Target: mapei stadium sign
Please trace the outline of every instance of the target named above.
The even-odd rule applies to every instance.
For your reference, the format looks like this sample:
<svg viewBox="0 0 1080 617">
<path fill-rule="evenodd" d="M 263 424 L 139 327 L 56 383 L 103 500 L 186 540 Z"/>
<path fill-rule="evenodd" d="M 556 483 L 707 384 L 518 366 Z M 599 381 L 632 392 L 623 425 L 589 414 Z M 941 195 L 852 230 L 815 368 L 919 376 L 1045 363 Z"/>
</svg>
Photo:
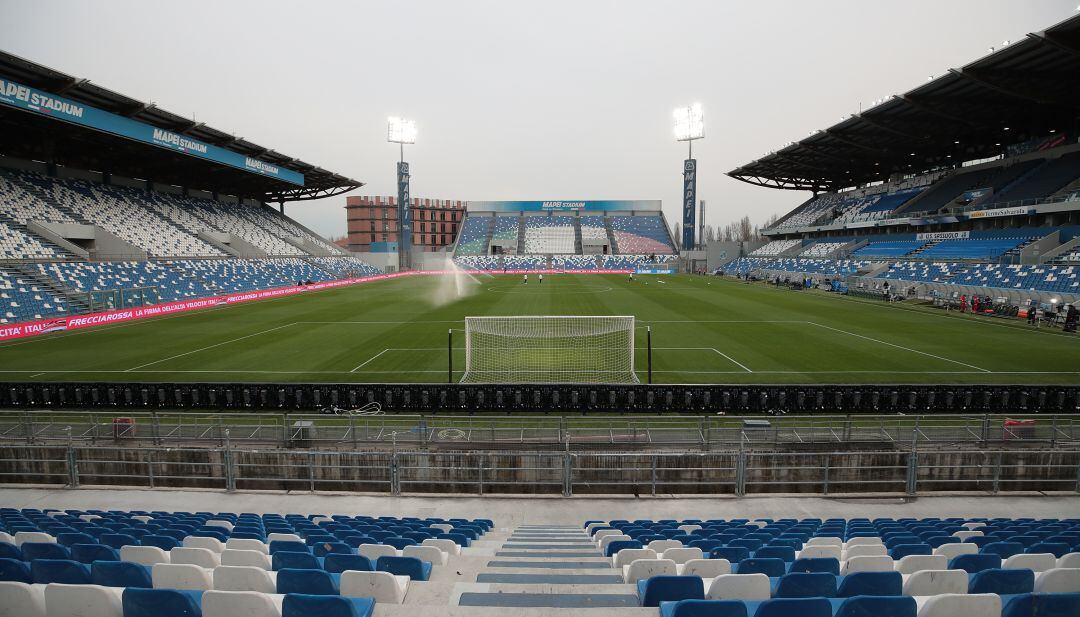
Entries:
<svg viewBox="0 0 1080 617">
<path fill-rule="evenodd" d="M 304 185 L 304 174 L 290 170 L 222 148 L 204 143 L 194 139 L 35 89 L 15 82 L 0 80 L 0 104 L 85 127 L 226 165 L 260 175 L 271 177 L 300 186 Z"/>
</svg>

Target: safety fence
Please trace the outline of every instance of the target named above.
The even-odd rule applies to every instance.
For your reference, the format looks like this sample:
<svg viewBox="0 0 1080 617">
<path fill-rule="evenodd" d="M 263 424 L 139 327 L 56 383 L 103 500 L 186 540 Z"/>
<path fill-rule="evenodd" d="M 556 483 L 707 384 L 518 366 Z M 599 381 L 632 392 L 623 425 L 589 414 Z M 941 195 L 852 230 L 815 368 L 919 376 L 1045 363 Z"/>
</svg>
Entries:
<svg viewBox="0 0 1080 617">
<path fill-rule="evenodd" d="M 707 451 L 760 446 L 822 447 L 910 449 L 917 446 L 976 445 L 982 447 L 1052 447 L 1080 445 L 1080 415 L 1039 415 L 1022 416 L 982 415 L 774 416 L 670 416 L 440 415 L 331 413 L 327 414 L 154 412 L 100 412 L 0 411 L 0 443 L 93 445 L 220 446 L 336 449 L 433 448 L 441 449 L 632 450 L 678 449 Z"/>
<path fill-rule="evenodd" d="M 1080 492 L 1080 449 L 950 450 L 786 452 L 749 450 L 720 452 L 615 453 L 561 452 L 479 452 L 264 450 L 241 448 L 128 448 L 108 446 L 0 445 L 0 483 L 8 485 L 103 486 L 321 492 L 354 492 L 392 494 L 468 494 L 657 495 L 846 494 L 861 493 L 913 495 L 947 491 L 1006 492 L 1027 491 Z"/>
</svg>

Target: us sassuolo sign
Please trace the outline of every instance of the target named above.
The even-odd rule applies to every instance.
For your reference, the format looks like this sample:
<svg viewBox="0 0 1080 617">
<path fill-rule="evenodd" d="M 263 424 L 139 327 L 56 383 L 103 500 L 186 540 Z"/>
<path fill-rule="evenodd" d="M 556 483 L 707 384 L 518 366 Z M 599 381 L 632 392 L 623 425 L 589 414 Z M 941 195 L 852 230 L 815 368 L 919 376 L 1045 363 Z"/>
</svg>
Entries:
<svg viewBox="0 0 1080 617">
<path fill-rule="evenodd" d="M 304 174 L 251 157 L 206 143 L 163 129 L 105 111 L 15 82 L 0 79 L 0 104 L 32 113 L 111 134 L 226 165 L 260 175 L 271 177 L 300 186 L 304 185 Z"/>
</svg>

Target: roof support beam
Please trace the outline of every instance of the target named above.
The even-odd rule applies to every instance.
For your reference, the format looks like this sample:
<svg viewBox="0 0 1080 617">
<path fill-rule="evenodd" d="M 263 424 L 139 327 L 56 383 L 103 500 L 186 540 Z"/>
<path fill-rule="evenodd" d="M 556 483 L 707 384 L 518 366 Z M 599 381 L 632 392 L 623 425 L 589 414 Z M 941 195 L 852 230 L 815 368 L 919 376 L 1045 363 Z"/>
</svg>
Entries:
<svg viewBox="0 0 1080 617">
<path fill-rule="evenodd" d="M 837 140 L 854 147 L 880 155 L 887 154 L 887 150 L 857 142 L 849 138 L 830 128 L 822 132 Z"/>
<path fill-rule="evenodd" d="M 62 95 L 75 88 L 83 85 L 89 83 L 89 80 L 84 78 L 78 79 L 73 78 L 64 85 L 55 89 L 56 94 Z"/>
<path fill-rule="evenodd" d="M 972 127 L 977 127 L 978 125 L 965 118 L 949 113 L 928 105 L 908 95 L 899 95 L 892 98 L 905 102 L 919 110 L 955 122 Z"/>
<path fill-rule="evenodd" d="M 857 117 L 862 121 L 880 130 L 902 137 L 923 142 L 931 141 L 930 139 L 924 136 L 917 135 L 900 130 L 888 125 L 878 122 L 867 117 L 866 115 L 861 114 Z"/>
<path fill-rule="evenodd" d="M 1051 46 L 1070 55 L 1076 56 L 1080 57 L 1080 48 L 1061 40 L 1060 37 L 1049 35 L 1045 33 L 1029 33 L 1027 36 L 1043 44 Z"/>
<path fill-rule="evenodd" d="M 1022 90 L 1009 87 L 989 80 L 969 70 L 957 69 L 949 69 L 950 73 L 973 82 L 983 87 L 1012 97 L 1036 102 L 1045 105 L 1050 105 L 1073 108 L 1080 108 L 1080 102 L 1070 102 L 1051 100 L 1036 96 Z"/>
<path fill-rule="evenodd" d="M 816 144 L 809 144 L 803 143 L 799 145 L 804 149 L 808 150 L 816 155 L 839 162 L 846 163 L 850 163 L 849 160 L 831 153 L 825 148 Z"/>
</svg>

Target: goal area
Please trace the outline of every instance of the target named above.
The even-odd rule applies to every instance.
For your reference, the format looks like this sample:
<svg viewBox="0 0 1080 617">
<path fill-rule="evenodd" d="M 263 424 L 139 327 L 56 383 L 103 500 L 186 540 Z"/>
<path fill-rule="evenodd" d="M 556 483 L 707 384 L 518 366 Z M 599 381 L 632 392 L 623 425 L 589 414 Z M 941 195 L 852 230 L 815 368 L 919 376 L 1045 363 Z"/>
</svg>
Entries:
<svg viewBox="0 0 1080 617">
<path fill-rule="evenodd" d="M 634 338 L 635 318 L 631 316 L 523 316 L 489 317 L 465 318 L 465 369 L 461 383 L 634 383 L 638 381 L 634 371 Z"/>
</svg>

